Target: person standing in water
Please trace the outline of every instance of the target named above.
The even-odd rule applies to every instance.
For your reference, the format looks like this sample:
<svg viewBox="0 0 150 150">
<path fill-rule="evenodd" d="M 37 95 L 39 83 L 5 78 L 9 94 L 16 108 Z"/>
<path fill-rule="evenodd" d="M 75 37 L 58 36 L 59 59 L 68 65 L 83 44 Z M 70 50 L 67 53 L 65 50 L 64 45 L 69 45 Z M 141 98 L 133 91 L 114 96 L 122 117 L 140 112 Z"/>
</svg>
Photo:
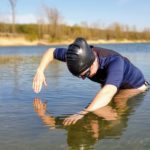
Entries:
<svg viewBox="0 0 150 150">
<path fill-rule="evenodd" d="M 34 92 L 38 93 L 41 89 L 44 82 L 45 87 L 47 85 L 45 77 L 44 72 L 49 63 L 56 59 L 66 63 L 69 70 L 74 76 L 84 79 L 87 78 L 91 80 L 100 84 L 102 88 L 98 91 L 96 95 L 88 106 L 84 109 L 76 114 L 72 115 L 64 120 L 64 124 L 70 124 L 74 123 L 80 119 L 85 115 L 90 112 L 92 112 L 109 104 L 110 102 L 117 93 L 119 91 L 123 89 L 134 89 L 139 91 L 139 93 L 143 92 L 148 88 L 148 84 L 145 79 L 141 71 L 128 60 L 128 59 L 117 52 L 107 49 L 99 47 L 90 46 L 84 38 L 78 37 L 75 41 L 66 48 L 51 48 L 46 51 L 41 61 L 33 80 L 33 88 Z"/>
</svg>

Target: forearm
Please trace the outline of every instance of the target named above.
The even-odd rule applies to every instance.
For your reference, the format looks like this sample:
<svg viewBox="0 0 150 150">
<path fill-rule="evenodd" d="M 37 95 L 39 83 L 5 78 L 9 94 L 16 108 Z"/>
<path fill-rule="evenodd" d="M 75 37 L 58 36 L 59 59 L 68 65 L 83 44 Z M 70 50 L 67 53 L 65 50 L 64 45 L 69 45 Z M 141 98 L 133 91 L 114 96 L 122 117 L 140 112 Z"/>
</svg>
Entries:
<svg viewBox="0 0 150 150">
<path fill-rule="evenodd" d="M 51 48 L 47 50 L 44 54 L 41 60 L 39 67 L 38 67 L 37 71 L 44 72 L 44 71 L 50 62 L 53 61 L 54 58 L 53 53 L 55 49 L 56 48 Z"/>
<path fill-rule="evenodd" d="M 102 91 L 99 91 L 90 104 L 86 109 L 88 111 L 94 111 L 105 106 L 109 104 L 109 103 L 112 99 L 115 94 L 116 94 L 117 90 L 117 88 L 115 86 L 111 85 L 106 85 L 100 90 Z"/>
<path fill-rule="evenodd" d="M 99 93 L 98 91 L 98 93 L 93 100 L 89 106 L 85 109 L 65 119 L 63 123 L 65 125 L 75 124 L 78 120 L 82 119 L 87 113 L 92 112 L 98 109 L 99 108 L 106 106 L 111 100 L 116 93 L 117 91 L 117 87 L 116 87 L 112 85 L 105 85 Z"/>
</svg>

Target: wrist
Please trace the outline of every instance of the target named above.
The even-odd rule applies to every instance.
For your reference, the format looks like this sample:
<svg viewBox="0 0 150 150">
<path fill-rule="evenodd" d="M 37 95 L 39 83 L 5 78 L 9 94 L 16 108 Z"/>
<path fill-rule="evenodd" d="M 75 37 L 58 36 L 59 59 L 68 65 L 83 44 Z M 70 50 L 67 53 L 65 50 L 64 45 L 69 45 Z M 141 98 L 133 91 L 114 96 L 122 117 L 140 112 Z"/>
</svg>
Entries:
<svg viewBox="0 0 150 150">
<path fill-rule="evenodd" d="M 82 110 L 88 113 L 90 112 L 92 112 L 86 109 Z"/>
<path fill-rule="evenodd" d="M 38 69 L 37 67 L 37 73 L 44 73 L 44 69 L 39 67 Z"/>
<path fill-rule="evenodd" d="M 91 111 L 89 111 L 85 109 L 81 111 L 77 114 L 84 115 L 85 115 L 89 113 Z"/>
</svg>

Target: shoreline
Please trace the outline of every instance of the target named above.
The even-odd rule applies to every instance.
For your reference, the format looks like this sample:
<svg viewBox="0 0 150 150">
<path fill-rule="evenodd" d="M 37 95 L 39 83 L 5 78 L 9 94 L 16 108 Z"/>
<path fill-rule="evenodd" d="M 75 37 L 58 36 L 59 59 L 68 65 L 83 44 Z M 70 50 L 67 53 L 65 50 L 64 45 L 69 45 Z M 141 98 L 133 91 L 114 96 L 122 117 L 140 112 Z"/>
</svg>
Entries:
<svg viewBox="0 0 150 150">
<path fill-rule="evenodd" d="M 73 40 L 64 41 L 58 42 L 54 42 L 50 43 L 43 40 L 41 40 L 29 41 L 22 37 L 18 38 L 0 38 L 0 47 L 15 46 L 33 46 L 44 45 L 42 46 L 46 45 L 44 46 L 53 45 L 67 45 L 73 42 Z M 125 40 L 120 41 L 114 40 L 108 40 L 110 41 L 102 40 L 88 40 L 86 41 L 90 44 L 121 44 L 136 43 L 150 43 L 150 41 L 140 40 L 135 41 Z"/>
</svg>

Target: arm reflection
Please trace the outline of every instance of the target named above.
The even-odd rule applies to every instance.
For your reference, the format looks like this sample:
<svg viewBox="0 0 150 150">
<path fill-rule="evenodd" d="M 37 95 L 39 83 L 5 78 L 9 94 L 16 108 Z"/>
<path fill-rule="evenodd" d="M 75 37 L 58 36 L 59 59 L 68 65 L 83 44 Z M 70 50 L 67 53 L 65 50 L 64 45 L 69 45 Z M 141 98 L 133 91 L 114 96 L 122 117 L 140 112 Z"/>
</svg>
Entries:
<svg viewBox="0 0 150 150">
<path fill-rule="evenodd" d="M 40 99 L 36 98 L 35 98 L 33 102 L 34 111 L 35 111 L 45 125 L 52 126 L 53 128 L 56 124 L 56 120 L 54 120 L 59 118 L 60 117 L 56 118 L 58 117 L 55 118 L 49 114 L 47 114 L 47 102 L 42 102 Z M 102 118 L 109 121 L 118 119 L 118 116 L 116 110 L 111 107 L 112 106 L 106 106 L 104 107 L 99 109 L 93 112 L 93 113 L 99 117 L 103 117 Z M 95 125 L 95 122 L 96 121 L 91 120 L 91 124 L 92 123 L 94 122 Z"/>
<path fill-rule="evenodd" d="M 33 106 L 35 111 L 37 114 L 41 119 L 44 124 L 51 127 L 55 127 L 55 122 L 56 124 L 55 119 L 55 118 L 49 114 L 49 115 L 46 114 L 47 108 L 47 103 L 45 102 L 43 103 L 40 99 L 36 98 L 35 98 L 33 102 Z"/>
<path fill-rule="evenodd" d="M 63 124 L 63 120 L 66 118 L 61 116 L 55 117 L 55 118 L 46 112 L 46 108 L 47 104 L 42 102 L 40 99 L 36 98 L 33 103 L 34 109 L 37 114 L 45 125 L 47 126 L 64 129 L 67 131 L 67 140 L 68 146 L 69 146 L 73 149 L 79 149 L 82 147 L 91 148 L 96 142 L 97 141 L 101 139 L 111 138 L 113 139 L 120 138 L 128 124 L 129 115 L 134 112 L 137 107 L 142 101 L 144 94 L 140 94 L 137 98 L 137 96 L 140 92 L 137 90 L 121 90 L 114 98 L 114 99 L 110 105 L 111 106 L 106 106 L 93 112 L 88 114 L 76 123 L 76 124 L 65 127 Z"/>
</svg>

